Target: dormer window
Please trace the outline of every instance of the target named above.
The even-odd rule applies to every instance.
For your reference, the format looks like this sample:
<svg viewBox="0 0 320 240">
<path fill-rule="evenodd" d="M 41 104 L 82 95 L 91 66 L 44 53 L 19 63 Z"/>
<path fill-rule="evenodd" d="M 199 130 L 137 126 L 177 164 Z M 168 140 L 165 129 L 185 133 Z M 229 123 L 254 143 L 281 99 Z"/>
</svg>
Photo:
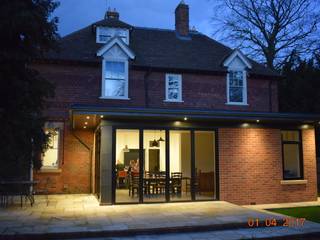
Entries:
<svg viewBox="0 0 320 240">
<path fill-rule="evenodd" d="M 239 50 L 236 50 L 225 60 L 224 65 L 228 70 L 226 82 L 227 96 L 227 103 L 225 104 L 232 105 L 248 105 L 247 98 L 247 69 L 251 69 L 252 67 L 250 63 L 247 59 Z"/>
<path fill-rule="evenodd" d="M 96 42 L 99 43 L 106 43 L 114 37 L 116 36 L 120 38 L 122 41 L 128 45 L 129 45 L 129 33 L 128 29 L 113 28 L 101 27 L 97 27 L 96 32 Z"/>
</svg>

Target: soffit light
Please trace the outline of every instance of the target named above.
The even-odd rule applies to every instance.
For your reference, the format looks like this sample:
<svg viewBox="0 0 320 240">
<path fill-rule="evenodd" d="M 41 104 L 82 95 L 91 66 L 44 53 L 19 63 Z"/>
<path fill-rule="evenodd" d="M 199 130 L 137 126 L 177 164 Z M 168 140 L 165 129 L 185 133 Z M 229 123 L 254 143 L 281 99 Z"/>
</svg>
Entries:
<svg viewBox="0 0 320 240">
<path fill-rule="evenodd" d="M 90 118 L 90 116 L 85 116 L 87 117 L 85 118 L 89 120 Z"/>
</svg>

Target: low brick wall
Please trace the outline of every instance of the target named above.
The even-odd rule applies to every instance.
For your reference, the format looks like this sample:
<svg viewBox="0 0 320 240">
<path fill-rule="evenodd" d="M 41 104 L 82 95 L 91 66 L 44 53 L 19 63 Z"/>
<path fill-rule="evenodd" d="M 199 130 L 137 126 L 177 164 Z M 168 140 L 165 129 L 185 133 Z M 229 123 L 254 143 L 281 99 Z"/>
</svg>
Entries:
<svg viewBox="0 0 320 240">
<path fill-rule="evenodd" d="M 280 133 L 280 129 L 246 129 L 226 128 L 224 129 L 219 129 L 219 152 L 220 174 L 220 199 L 238 204 L 262 204 L 288 202 L 308 201 L 312 201 L 316 200 L 317 193 L 316 180 L 317 182 L 316 171 L 315 142 L 314 130 L 302 130 L 303 146 L 304 175 L 308 183 L 301 185 L 281 185 L 282 175 L 282 154 Z"/>
</svg>

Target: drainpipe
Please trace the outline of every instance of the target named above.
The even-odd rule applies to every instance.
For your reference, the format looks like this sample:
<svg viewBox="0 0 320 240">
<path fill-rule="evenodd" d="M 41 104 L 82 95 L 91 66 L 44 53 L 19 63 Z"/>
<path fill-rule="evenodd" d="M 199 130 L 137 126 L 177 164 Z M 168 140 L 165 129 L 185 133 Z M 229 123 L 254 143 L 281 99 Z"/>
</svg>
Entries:
<svg viewBox="0 0 320 240">
<path fill-rule="evenodd" d="M 269 112 L 272 112 L 272 82 L 274 81 L 270 80 L 269 83 Z"/>
<path fill-rule="evenodd" d="M 149 94 L 148 90 L 149 92 L 148 83 L 148 79 L 151 74 L 151 70 L 150 68 L 145 72 L 144 77 L 144 81 L 145 97 L 145 107 L 148 108 L 149 106 Z"/>
</svg>

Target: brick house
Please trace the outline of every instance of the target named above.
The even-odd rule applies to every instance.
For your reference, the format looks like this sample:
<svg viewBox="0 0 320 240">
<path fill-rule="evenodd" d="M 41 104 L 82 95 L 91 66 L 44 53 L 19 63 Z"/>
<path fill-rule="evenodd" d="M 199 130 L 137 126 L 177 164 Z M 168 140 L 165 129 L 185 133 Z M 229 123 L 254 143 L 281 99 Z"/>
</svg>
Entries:
<svg viewBox="0 0 320 240">
<path fill-rule="evenodd" d="M 175 30 L 157 29 L 132 26 L 121 21 L 118 12 L 108 10 L 104 19 L 62 38 L 59 51 L 51 53 L 34 64 L 43 76 L 56 85 L 56 97 L 49 100 L 49 108 L 45 113 L 48 119 L 46 130 L 53 133 L 51 148 L 43 155 L 43 168 L 39 171 L 34 171 L 34 178 L 44 183 L 48 179 L 51 193 L 94 193 L 102 204 L 214 200 L 224 200 L 239 204 L 255 204 L 317 200 L 317 181 L 314 126 L 319 119 L 311 115 L 279 113 L 277 83 L 282 78 L 279 74 L 248 58 L 238 49 L 233 50 L 198 32 L 189 28 L 189 6 L 181 2 L 175 10 Z"/>
</svg>

